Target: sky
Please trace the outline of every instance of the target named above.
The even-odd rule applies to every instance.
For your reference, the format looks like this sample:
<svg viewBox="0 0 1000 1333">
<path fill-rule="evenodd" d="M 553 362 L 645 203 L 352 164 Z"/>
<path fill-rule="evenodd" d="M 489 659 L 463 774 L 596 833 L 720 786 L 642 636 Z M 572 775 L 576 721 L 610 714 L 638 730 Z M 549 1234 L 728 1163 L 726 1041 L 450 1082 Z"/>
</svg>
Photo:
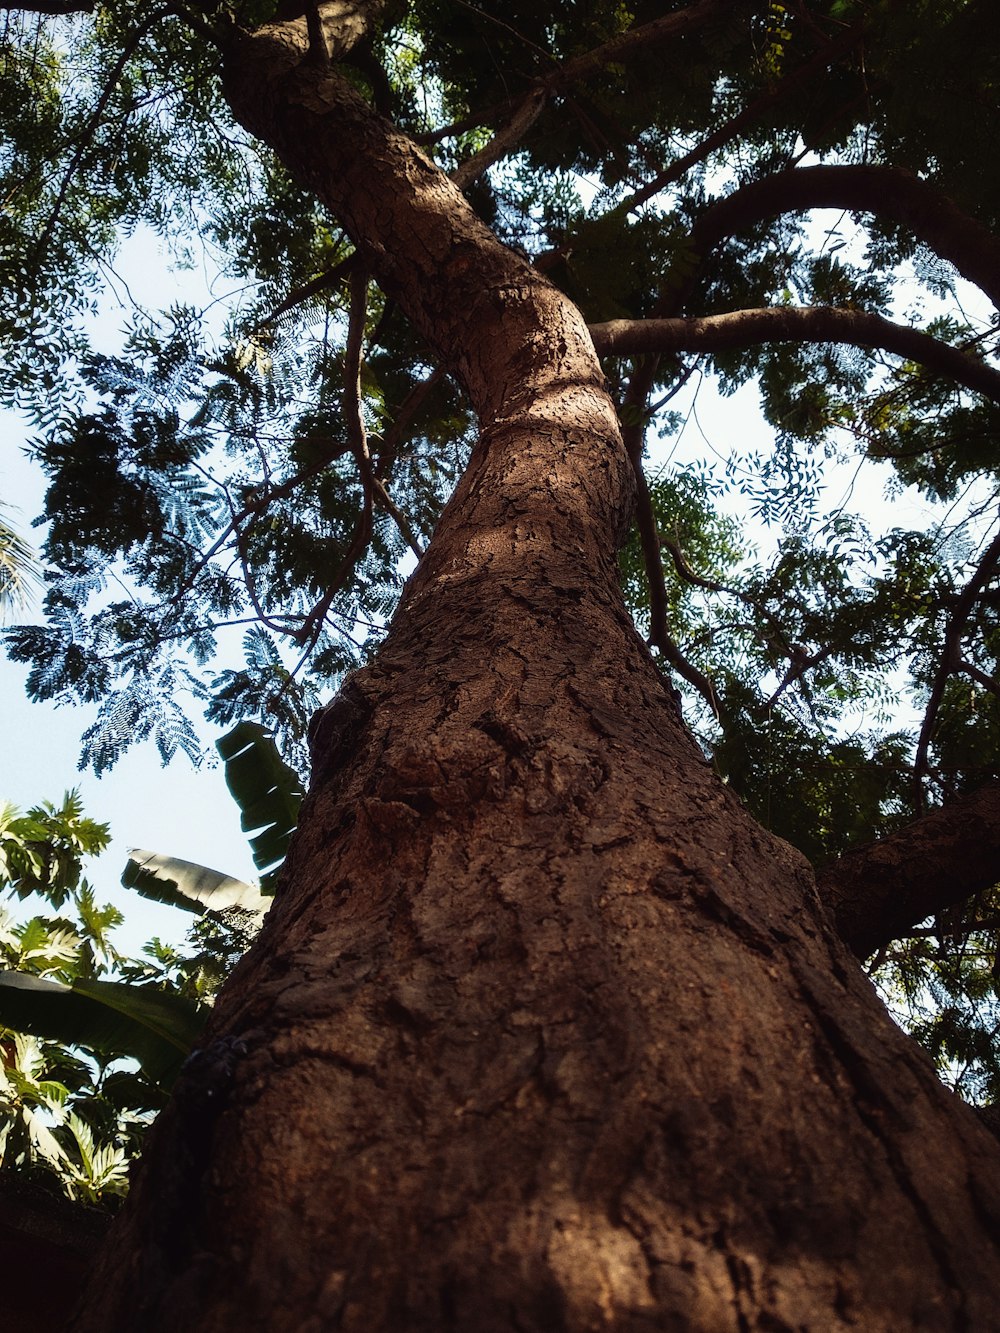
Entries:
<svg viewBox="0 0 1000 1333">
<path fill-rule="evenodd" d="M 178 944 L 194 918 L 183 912 L 148 902 L 118 883 L 131 846 L 175 856 L 251 881 L 256 874 L 235 803 L 228 794 L 221 766 L 195 770 L 183 755 L 164 769 L 153 744 L 134 746 L 103 778 L 77 771 L 81 735 L 96 710 L 79 707 L 57 708 L 28 701 L 24 688 L 25 668 L 0 659 L 0 707 L 4 721 L 0 757 L 0 795 L 23 810 L 43 800 L 59 802 L 67 789 L 79 787 L 87 816 L 110 824 L 113 841 L 107 853 L 89 865 L 87 874 L 101 902 L 113 902 L 125 912 L 125 924 L 115 936 L 124 952 L 135 953 L 152 934 Z"/>
</svg>

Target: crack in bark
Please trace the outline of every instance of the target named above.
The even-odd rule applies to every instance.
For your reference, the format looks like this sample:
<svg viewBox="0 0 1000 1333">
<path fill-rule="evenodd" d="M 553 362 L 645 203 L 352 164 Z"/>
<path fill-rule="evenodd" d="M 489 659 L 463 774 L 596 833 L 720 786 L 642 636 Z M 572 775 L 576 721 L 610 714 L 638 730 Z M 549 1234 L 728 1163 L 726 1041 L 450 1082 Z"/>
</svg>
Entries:
<svg viewBox="0 0 1000 1333">
<path fill-rule="evenodd" d="M 968 1319 L 963 1286 L 955 1270 L 951 1255 L 951 1246 L 934 1213 L 918 1190 L 913 1174 L 894 1138 L 886 1134 L 879 1121 L 881 1111 L 887 1111 L 906 1133 L 914 1130 L 875 1075 L 854 1041 L 808 979 L 809 967 L 793 961 L 793 971 L 802 993 L 835 1057 L 837 1064 L 851 1079 L 858 1095 L 856 1103 L 859 1114 L 869 1130 L 873 1142 L 881 1152 L 899 1189 L 907 1199 L 919 1221 L 930 1252 L 955 1300 L 956 1333 L 974 1333 Z"/>
</svg>

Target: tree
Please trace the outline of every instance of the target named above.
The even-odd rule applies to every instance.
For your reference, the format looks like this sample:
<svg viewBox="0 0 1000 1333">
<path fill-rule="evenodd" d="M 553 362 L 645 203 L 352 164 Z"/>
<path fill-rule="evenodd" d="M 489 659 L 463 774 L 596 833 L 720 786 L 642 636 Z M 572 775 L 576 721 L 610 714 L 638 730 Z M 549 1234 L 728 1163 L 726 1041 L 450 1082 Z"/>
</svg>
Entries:
<svg viewBox="0 0 1000 1333">
<path fill-rule="evenodd" d="M 946 499 L 990 472 L 997 375 L 968 324 L 890 320 L 888 275 L 908 258 L 927 281 L 948 287 L 941 259 L 996 298 L 998 200 L 977 156 L 996 130 L 988 5 L 867 3 L 530 6 L 330 0 L 306 10 L 99 10 L 100 95 L 70 117 L 61 171 L 22 176 L 12 227 L 32 239 L 34 296 L 19 307 L 35 358 L 57 366 L 78 349 L 63 311 L 85 251 L 106 245 L 113 222 L 166 213 L 171 190 L 202 203 L 232 187 L 228 214 L 202 213 L 215 239 L 244 246 L 237 262 L 288 288 L 229 358 L 199 367 L 191 318 L 134 333 L 126 358 L 83 363 L 101 407 L 67 405 L 37 450 L 51 476 L 48 623 L 10 636 L 37 693 L 102 696 L 131 671 L 90 751 L 104 763 L 132 730 L 193 747 L 169 692 L 187 679 L 163 648 L 185 641 L 204 660 L 218 619 L 253 606 L 249 667 L 214 681 L 214 716 L 266 697 L 291 729 L 310 699 L 268 634 L 289 633 L 321 676 L 347 665 L 330 616 L 365 617 L 404 540 L 422 552 L 382 642 L 311 723 L 312 783 L 274 909 L 216 1006 L 206 1046 L 177 1085 L 76 1329 L 122 1328 L 996 1328 L 997 1145 L 889 1018 L 851 951 L 993 887 L 970 862 L 903 911 L 847 890 L 751 816 L 735 794 L 761 809 L 760 740 L 774 718 L 792 770 L 826 738 L 821 774 L 798 773 L 786 819 L 817 860 L 995 776 L 997 539 L 942 550 L 944 530 L 871 540 L 840 516 L 822 550 L 794 525 L 773 569 L 746 576 L 730 536 L 728 566 L 699 571 L 676 531 L 660 530 L 641 458 L 649 409 L 706 348 L 731 386 L 758 372 L 777 447 L 750 484 L 764 510 L 807 510 L 815 451 L 839 422 L 908 481 Z M 875 665 L 911 668 L 928 705 L 915 736 L 850 737 L 830 729 Z M 646 626 L 657 655 L 703 700 L 714 763 L 685 728 L 672 687 L 625 612 L 616 560 L 635 506 L 650 590 Z M 677 644 L 696 612 L 667 595 L 661 550 L 687 585 L 730 598 L 755 645 L 756 672 L 740 666 L 739 624 L 699 659 Z M 344 323 L 299 362 L 277 343 L 283 312 L 345 283 Z M 870 244 L 864 265 L 812 246 L 798 219 L 819 206 L 866 215 Z M 212 419 L 261 459 L 259 480 L 215 472 L 204 431 Z M 458 469 L 441 440 L 471 428 L 476 440 L 425 551 L 422 540 L 440 491 L 429 465 Z M 115 559 L 154 601 L 85 605 Z M 588 217 L 563 175 L 586 167 L 609 193 Z M 18 65 L 56 124 L 53 64 Z M 844 575 L 842 547 L 856 543 L 877 565 L 867 583 Z M 254 139 L 230 138 L 214 75 L 220 58 L 225 102 Z M 703 516 L 694 535 L 721 558 L 728 534 Z M 268 207 L 243 234 L 239 205 L 260 186 Z M 956 834 L 947 806 L 914 840 Z M 890 371 L 839 344 L 903 356 Z M 33 393 L 29 362 L 14 366 L 16 393 Z M 852 766 L 867 788 L 846 814 Z M 89 192 L 79 177 L 99 167 L 106 189 Z M 199 498 L 196 472 L 227 504 Z M 272 471 L 274 434 L 292 449 Z M 417 144 L 438 145 L 449 177 Z"/>
</svg>

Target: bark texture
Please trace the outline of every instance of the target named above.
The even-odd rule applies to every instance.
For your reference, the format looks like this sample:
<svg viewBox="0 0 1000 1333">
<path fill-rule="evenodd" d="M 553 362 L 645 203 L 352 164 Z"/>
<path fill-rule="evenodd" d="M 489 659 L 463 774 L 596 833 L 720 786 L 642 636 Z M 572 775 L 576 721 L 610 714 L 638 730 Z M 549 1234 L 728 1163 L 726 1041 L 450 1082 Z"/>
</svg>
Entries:
<svg viewBox="0 0 1000 1333">
<path fill-rule="evenodd" d="M 860 958 L 866 958 L 930 916 L 1000 883 L 1000 787 L 991 785 L 953 802 L 883 840 L 847 854 L 818 873 L 818 887 L 834 915 L 841 936 Z"/>
<path fill-rule="evenodd" d="M 705 764 L 621 604 L 613 555 L 631 506 L 630 467 L 580 313 L 478 224 L 453 186 L 330 71 L 299 63 L 303 38 L 275 28 L 232 53 L 227 88 L 239 115 L 338 213 L 384 285 L 460 374 L 479 411 L 482 436 L 374 666 L 356 674 L 314 724 L 314 778 L 280 892 L 261 939 L 225 989 L 209 1041 L 164 1114 L 77 1331 L 135 1330 L 546 1333 L 591 1330 L 983 1330 L 996 1329 L 1000 1168 L 996 1144 L 939 1084 L 924 1057 L 892 1024 L 830 924 L 805 861 L 753 823 Z"/>
</svg>

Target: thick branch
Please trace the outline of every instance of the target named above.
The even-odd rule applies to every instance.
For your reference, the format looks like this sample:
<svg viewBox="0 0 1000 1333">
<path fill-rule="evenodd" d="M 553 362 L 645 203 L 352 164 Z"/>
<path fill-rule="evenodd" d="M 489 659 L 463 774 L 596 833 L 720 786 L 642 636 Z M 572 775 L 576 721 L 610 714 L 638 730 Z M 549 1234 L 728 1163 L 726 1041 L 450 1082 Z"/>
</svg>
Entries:
<svg viewBox="0 0 1000 1333">
<path fill-rule="evenodd" d="M 629 355 L 674 351 L 715 351 L 781 341 L 842 342 L 858 346 L 881 349 L 926 367 L 1000 403 L 1000 372 L 968 354 L 915 329 L 893 323 L 877 315 L 853 309 L 775 306 L 731 312 L 702 318 L 620 320 L 589 326 L 599 355 Z"/>
<path fill-rule="evenodd" d="M 234 35 L 226 64 L 225 89 L 238 119 L 275 149 L 301 184 L 317 193 L 338 217 L 386 294 L 396 301 L 448 368 L 457 373 L 482 421 L 522 409 L 527 356 L 544 360 L 531 338 L 542 307 L 575 326 L 567 336 L 567 352 L 593 361 L 587 372 L 610 428 L 617 436 L 596 358 L 577 311 L 475 217 L 459 190 L 402 135 L 378 116 L 336 70 L 324 71 L 303 61 L 307 39 L 302 20 Z M 582 382 L 547 360 L 541 367 L 557 394 Z M 534 394 L 531 411 L 556 412 L 555 401 Z M 497 352 L 510 358 L 509 374 Z"/>
<path fill-rule="evenodd" d="M 1000 785 L 992 785 L 934 811 L 885 839 L 847 854 L 820 872 L 817 880 L 820 893 L 832 911 L 842 938 L 863 960 L 928 917 L 1000 882 Z"/>
<path fill-rule="evenodd" d="M 985 293 L 1000 309 L 1000 239 L 989 228 L 961 211 L 946 193 L 904 169 L 867 165 L 826 165 L 790 169 L 745 186 L 711 205 L 696 223 L 692 239 L 696 249 L 703 257 L 722 240 L 762 220 L 787 212 L 801 212 L 821 208 L 836 208 L 856 212 L 869 212 L 901 223 Z"/>
</svg>

